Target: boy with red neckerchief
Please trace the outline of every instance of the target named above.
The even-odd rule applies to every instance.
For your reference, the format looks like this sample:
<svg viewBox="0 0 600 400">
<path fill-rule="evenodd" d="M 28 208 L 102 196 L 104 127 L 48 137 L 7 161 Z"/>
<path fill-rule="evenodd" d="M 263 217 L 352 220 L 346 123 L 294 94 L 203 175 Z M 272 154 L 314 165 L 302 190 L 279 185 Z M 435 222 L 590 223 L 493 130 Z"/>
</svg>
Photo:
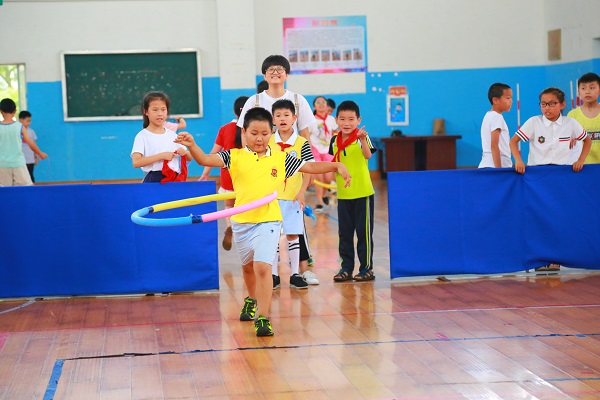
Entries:
<svg viewBox="0 0 600 400">
<path fill-rule="evenodd" d="M 333 155 L 333 161 L 344 164 L 353 178 L 353 187 L 343 187 L 344 182 L 340 175 L 336 173 L 336 178 L 338 194 L 338 218 L 339 252 L 341 260 L 341 269 L 333 278 L 336 283 L 350 280 L 359 281 L 370 281 L 376 279 L 373 271 L 373 237 L 374 207 L 374 191 L 368 167 L 368 161 L 376 150 L 373 146 L 364 128 L 357 128 L 361 121 L 359 106 L 354 101 L 344 101 L 337 107 L 336 120 L 340 132 L 331 139 L 329 153 Z M 353 276 L 354 266 L 354 235 L 356 231 L 357 243 L 356 249 L 360 263 L 358 274 Z"/>
</svg>

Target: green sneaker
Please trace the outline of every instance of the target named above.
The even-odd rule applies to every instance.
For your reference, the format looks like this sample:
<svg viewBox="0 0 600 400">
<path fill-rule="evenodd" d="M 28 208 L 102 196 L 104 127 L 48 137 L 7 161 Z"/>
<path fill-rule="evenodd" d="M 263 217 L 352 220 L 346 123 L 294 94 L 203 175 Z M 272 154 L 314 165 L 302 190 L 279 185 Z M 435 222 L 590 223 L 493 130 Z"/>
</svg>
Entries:
<svg viewBox="0 0 600 400">
<path fill-rule="evenodd" d="M 261 315 L 255 320 L 254 324 L 257 336 L 270 336 L 274 335 L 274 331 L 273 330 L 270 322 L 269 319 Z"/>
<path fill-rule="evenodd" d="M 308 262 L 308 266 L 310 267 L 314 266 L 314 262 L 311 255 L 310 257 L 309 255 Z"/>
<path fill-rule="evenodd" d="M 244 305 L 240 314 L 240 320 L 243 321 L 250 321 L 254 320 L 255 314 L 257 307 L 257 301 L 246 296 Z"/>
</svg>

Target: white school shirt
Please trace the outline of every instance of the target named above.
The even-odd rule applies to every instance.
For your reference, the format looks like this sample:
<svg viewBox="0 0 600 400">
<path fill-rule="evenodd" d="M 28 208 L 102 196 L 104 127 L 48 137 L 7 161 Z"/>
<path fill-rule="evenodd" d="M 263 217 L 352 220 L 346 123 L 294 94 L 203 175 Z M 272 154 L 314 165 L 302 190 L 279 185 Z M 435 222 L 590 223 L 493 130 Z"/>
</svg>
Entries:
<svg viewBox="0 0 600 400">
<path fill-rule="evenodd" d="M 529 118 L 521 128 L 515 133 L 524 141 L 530 141 L 529 155 L 527 165 L 531 166 L 552 164 L 561 165 L 572 165 L 573 152 L 582 151 L 575 148 L 569 149 L 571 139 L 584 140 L 587 134 L 579 122 L 572 118 L 561 115 L 556 121 L 551 121 L 542 115 Z"/>
<path fill-rule="evenodd" d="M 136 135 L 131 153 L 140 153 L 144 157 L 155 155 L 164 152 L 174 152 L 181 147 L 185 148 L 184 146 L 174 143 L 177 134 L 171 130 L 165 129 L 165 134 L 156 134 L 151 132 L 146 129 L 144 129 Z M 176 156 L 167 163 L 171 169 L 177 173 L 181 173 L 180 162 L 186 162 L 184 157 Z M 163 163 L 164 160 L 160 160 L 140 168 L 146 173 L 153 171 L 162 171 Z"/>
<path fill-rule="evenodd" d="M 335 119 L 332 115 L 327 115 L 325 121 L 319 118 L 315 117 L 315 123 L 309 127 L 311 145 L 317 149 L 320 154 L 328 154 L 330 142 L 334 134 L 337 134 L 338 127 Z M 326 125 L 328 129 L 329 133 L 326 135 L 324 125 Z"/>
<path fill-rule="evenodd" d="M 296 130 L 300 131 L 315 123 L 315 118 L 312 112 L 312 110 L 306 99 L 301 95 L 296 95 L 292 92 L 286 90 L 283 96 L 279 98 L 272 98 L 264 91 L 259 94 L 251 96 L 245 103 L 238 120 L 237 125 L 241 128 L 243 127 L 244 119 L 246 112 L 250 109 L 256 107 L 256 96 L 258 96 L 258 105 L 272 113 L 272 106 L 277 100 L 286 99 L 292 101 L 295 105 L 295 96 L 297 96 L 298 102 L 296 113 L 297 119 L 295 126 Z"/>
<path fill-rule="evenodd" d="M 481 129 L 481 137 L 483 153 L 479 168 L 493 168 L 495 167 L 492 155 L 491 146 L 491 132 L 500 129 L 499 146 L 501 161 L 501 167 L 506 168 L 512 167 L 511 155 L 509 143 L 510 139 L 508 127 L 501 113 L 491 110 L 486 113 L 482 122 Z"/>
</svg>

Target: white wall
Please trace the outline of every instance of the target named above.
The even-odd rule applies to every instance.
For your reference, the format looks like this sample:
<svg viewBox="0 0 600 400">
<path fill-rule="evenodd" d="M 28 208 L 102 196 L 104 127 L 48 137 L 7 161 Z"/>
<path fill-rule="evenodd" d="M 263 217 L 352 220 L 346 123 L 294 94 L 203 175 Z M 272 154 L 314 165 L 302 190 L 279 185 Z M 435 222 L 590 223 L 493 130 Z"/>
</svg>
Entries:
<svg viewBox="0 0 600 400">
<path fill-rule="evenodd" d="M 600 52 L 597 47 L 600 40 L 600 0 L 572 0 L 568 1 L 560 0 L 546 0 L 544 11 L 544 30 L 548 31 L 557 29 L 561 29 L 562 49 L 562 59 L 556 62 L 564 63 L 600 57 Z"/>
<path fill-rule="evenodd" d="M 202 50 L 203 76 L 222 76 L 226 81 L 224 88 L 251 87 L 248 68 L 232 64 L 237 50 L 242 59 L 254 65 L 254 74 L 260 74 L 260 65 L 265 55 L 282 53 L 282 17 L 297 17 L 351 15 L 367 15 L 368 65 L 369 71 L 384 72 L 456 69 L 541 65 L 547 63 L 546 31 L 559 28 L 563 30 L 563 63 L 592 58 L 594 54 L 594 37 L 600 38 L 600 0 L 594 0 L 451 0 L 327 0 L 309 0 L 290 2 L 275 0 L 187 0 L 52 1 L 6 0 L 0 8 L 0 37 L 11 39 L 12 46 L 3 46 L 0 63 L 26 63 L 28 81 L 56 81 L 60 79 L 60 52 L 82 50 L 113 50 L 198 48 Z M 313 85 L 323 92 L 322 81 L 313 77 Z M 228 64 L 220 67 L 219 61 Z"/>
<path fill-rule="evenodd" d="M 3 39 L 0 63 L 25 63 L 27 81 L 61 81 L 60 52 L 65 51 L 94 50 L 106 51 L 115 50 L 165 50 L 185 48 L 198 48 L 202 50 L 202 76 L 219 76 L 216 6 L 214 0 L 170 0 L 166 1 L 106 1 L 32 2 L 28 1 L 6 2 L 0 8 L 0 35 Z"/>
<path fill-rule="evenodd" d="M 367 15 L 368 71 L 380 72 L 461 69 L 540 65 L 546 60 L 543 12 L 543 0 L 451 0 L 374 0 L 368 1 L 358 0 L 308 1 L 286 2 L 275 0 L 255 0 L 255 11 L 257 62 L 257 71 L 260 71 L 260 64 L 266 55 L 281 53 L 283 48 L 282 19 L 286 17 L 301 17 L 355 15 Z M 365 92 L 364 77 L 353 74 L 332 74 L 323 76 L 292 76 L 289 81 L 289 88 L 306 94 Z"/>
</svg>

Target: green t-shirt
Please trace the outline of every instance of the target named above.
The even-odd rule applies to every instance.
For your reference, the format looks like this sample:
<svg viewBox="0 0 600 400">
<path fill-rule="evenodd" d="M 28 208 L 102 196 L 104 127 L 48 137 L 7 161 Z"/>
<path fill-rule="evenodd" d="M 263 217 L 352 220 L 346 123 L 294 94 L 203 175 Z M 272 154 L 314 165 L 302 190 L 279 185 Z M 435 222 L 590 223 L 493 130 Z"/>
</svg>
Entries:
<svg viewBox="0 0 600 400">
<path fill-rule="evenodd" d="M 352 177 L 350 187 L 344 188 L 345 180 L 336 172 L 337 194 L 338 199 L 346 200 L 367 197 L 373 195 L 374 191 L 368 167 L 368 160 L 363 156 L 360 140 L 357 140 L 345 148 L 340 154 L 340 162 L 344 164 Z M 336 139 L 337 135 L 331 139 L 330 150 L 330 154 L 334 155 L 337 151 Z M 376 151 L 367 135 L 367 143 L 373 154 Z"/>
<path fill-rule="evenodd" d="M 25 158 L 22 149 L 22 140 L 21 136 L 22 124 L 18 122 L 14 122 L 9 124 L 0 124 L 0 168 L 18 168 L 26 165 Z"/>
</svg>

